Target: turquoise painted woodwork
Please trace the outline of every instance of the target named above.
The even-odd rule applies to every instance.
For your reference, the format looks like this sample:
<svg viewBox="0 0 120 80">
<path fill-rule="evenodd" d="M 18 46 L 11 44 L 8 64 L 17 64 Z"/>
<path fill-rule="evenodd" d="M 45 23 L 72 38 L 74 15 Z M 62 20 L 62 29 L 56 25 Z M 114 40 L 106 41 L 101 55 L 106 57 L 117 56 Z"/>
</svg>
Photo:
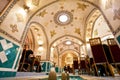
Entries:
<svg viewBox="0 0 120 80">
<path fill-rule="evenodd" d="M 49 72 L 52 66 L 53 66 L 51 62 L 47 61 L 41 61 L 41 71 L 44 72 Z"/>
<path fill-rule="evenodd" d="M 120 34 L 117 38 L 117 39 L 120 45 Z"/>
<path fill-rule="evenodd" d="M 0 78 L 11 77 L 16 76 L 16 72 L 6 71 L 0 71 Z"/>
<path fill-rule="evenodd" d="M 15 69 L 17 69 L 19 61 L 18 63 L 19 59 L 20 61 L 20 56 L 21 50 L 18 55 L 18 60 L 17 58 L 16 64 L 14 68 Z"/>
<path fill-rule="evenodd" d="M 51 62 L 47 62 L 47 72 L 49 72 L 52 66 L 52 63 Z"/>
<path fill-rule="evenodd" d="M 59 72 L 59 67 L 55 67 L 55 71 L 58 72 Z"/>
<path fill-rule="evenodd" d="M 3 77 L 10 77 L 15 76 L 15 74 L 17 71 L 17 67 L 20 55 L 20 46 L 18 46 L 18 45 L 14 43 L 9 40 L 6 39 L 1 36 L 0 37 L 0 78 Z"/>
<path fill-rule="evenodd" d="M 42 72 L 46 72 L 46 62 L 41 62 L 41 70 Z"/>
</svg>

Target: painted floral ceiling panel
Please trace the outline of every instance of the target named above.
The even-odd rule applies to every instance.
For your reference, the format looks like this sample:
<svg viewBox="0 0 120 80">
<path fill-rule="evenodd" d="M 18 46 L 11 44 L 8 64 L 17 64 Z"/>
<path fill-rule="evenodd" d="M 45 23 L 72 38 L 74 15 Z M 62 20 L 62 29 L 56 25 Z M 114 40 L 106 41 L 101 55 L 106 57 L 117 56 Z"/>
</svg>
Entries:
<svg viewBox="0 0 120 80">
<path fill-rule="evenodd" d="M 69 35 L 73 36 L 82 40 L 85 40 L 85 22 L 87 17 L 94 8 L 92 5 L 82 1 L 76 0 L 59 0 L 61 1 L 57 1 L 38 10 L 34 16 L 32 17 L 31 21 L 37 22 L 38 23 L 43 27 L 44 27 L 46 33 L 48 38 L 49 42 L 51 42 L 60 37 L 65 35 Z"/>
</svg>

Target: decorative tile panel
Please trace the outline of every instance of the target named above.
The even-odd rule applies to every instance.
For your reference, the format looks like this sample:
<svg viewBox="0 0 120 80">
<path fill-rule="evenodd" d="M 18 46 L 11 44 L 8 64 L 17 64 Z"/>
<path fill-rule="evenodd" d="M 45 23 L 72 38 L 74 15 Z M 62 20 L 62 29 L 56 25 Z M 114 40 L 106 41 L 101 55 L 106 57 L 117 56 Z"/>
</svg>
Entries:
<svg viewBox="0 0 120 80">
<path fill-rule="evenodd" d="M 1 76 L 6 75 L 6 77 L 9 77 L 5 74 L 8 74 L 8 70 L 10 74 L 11 71 L 12 72 L 16 73 L 17 71 L 17 67 L 20 56 L 20 46 L 14 43 L 9 40 L 4 38 L 1 36 L 0 37 L 0 77 L 3 77 Z"/>
<path fill-rule="evenodd" d="M 16 57 L 17 55 L 18 50 L 19 46 L 1 37 L 0 38 L 0 55 L 3 55 L 1 56 L 0 57 L 0 61 L 1 59 L 0 63 L 0 67 L 3 67 L 6 68 L 4 67 L 8 68 L 12 68 Z"/>
</svg>

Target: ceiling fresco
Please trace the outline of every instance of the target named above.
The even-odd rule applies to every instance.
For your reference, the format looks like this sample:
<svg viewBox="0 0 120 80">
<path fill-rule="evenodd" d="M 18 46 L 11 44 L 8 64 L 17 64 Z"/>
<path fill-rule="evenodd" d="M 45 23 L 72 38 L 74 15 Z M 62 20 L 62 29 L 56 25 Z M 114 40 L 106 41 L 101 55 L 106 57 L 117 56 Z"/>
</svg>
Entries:
<svg viewBox="0 0 120 80">
<path fill-rule="evenodd" d="M 119 20 L 120 22 L 120 13 L 119 0 L 69 0 L 46 0 L 48 1 L 42 0 L 5 0 L 1 2 L 0 3 L 0 4 L 4 3 L 6 4 L 0 5 L 0 13 L 0 23 L 0 32 L 6 36 L 21 44 L 23 44 L 26 36 L 26 34 L 29 39 L 28 41 L 32 43 L 35 50 L 37 54 L 40 51 L 37 51 L 39 47 L 40 46 L 44 47 L 45 50 L 40 54 L 46 54 L 41 57 L 46 57 L 47 53 L 51 54 L 50 53 L 50 48 L 53 47 L 57 46 L 57 48 L 61 53 L 65 51 L 66 50 L 74 50 L 78 52 L 82 49 L 79 49 L 87 43 L 85 42 L 89 42 L 89 39 L 93 37 L 103 37 L 107 35 L 113 33 L 118 35 L 115 36 L 118 36 L 117 38 L 119 41 L 119 35 L 120 27 Z M 68 47 L 69 46 L 64 43 L 67 41 L 71 41 L 72 45 Z M 105 34 L 104 35 L 102 31 L 103 29 Z M 31 37 L 28 36 L 33 36 Z"/>
<path fill-rule="evenodd" d="M 94 8 L 93 6 L 87 3 L 77 0 L 76 1 L 70 0 L 61 0 L 56 2 L 51 4 L 52 5 L 47 5 L 47 6 L 41 9 L 32 17 L 30 22 L 34 22 L 33 21 L 41 24 L 42 28 L 43 26 L 47 35 L 48 40 L 50 40 L 47 42 L 51 43 L 56 39 L 62 36 L 68 35 L 73 36 L 79 39 L 84 41 L 85 39 L 85 23 L 86 19 L 89 14 Z M 61 16 L 66 16 L 66 22 L 64 22 L 60 21 L 60 17 L 63 17 Z"/>
</svg>

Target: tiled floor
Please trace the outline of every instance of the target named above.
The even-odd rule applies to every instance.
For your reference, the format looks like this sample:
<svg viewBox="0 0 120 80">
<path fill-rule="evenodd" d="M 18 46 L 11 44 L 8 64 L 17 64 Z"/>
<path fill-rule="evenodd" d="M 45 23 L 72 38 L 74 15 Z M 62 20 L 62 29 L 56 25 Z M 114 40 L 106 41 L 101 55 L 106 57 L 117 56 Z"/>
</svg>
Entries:
<svg viewBox="0 0 120 80">
<path fill-rule="evenodd" d="M 18 72 L 16 76 L 17 77 L 7 78 L 0 78 L 0 80 L 43 80 L 41 79 L 45 78 L 49 76 L 45 74 L 47 73 L 39 73 L 31 72 L 33 73 L 27 72 Z M 120 76 L 114 77 L 98 77 L 87 75 L 78 75 L 81 77 L 85 79 L 86 80 L 120 80 Z M 60 73 L 59 75 L 61 75 Z"/>
<path fill-rule="evenodd" d="M 81 77 L 87 80 L 120 80 L 120 76 L 114 77 L 98 77 L 85 75 L 80 75 Z"/>
</svg>

